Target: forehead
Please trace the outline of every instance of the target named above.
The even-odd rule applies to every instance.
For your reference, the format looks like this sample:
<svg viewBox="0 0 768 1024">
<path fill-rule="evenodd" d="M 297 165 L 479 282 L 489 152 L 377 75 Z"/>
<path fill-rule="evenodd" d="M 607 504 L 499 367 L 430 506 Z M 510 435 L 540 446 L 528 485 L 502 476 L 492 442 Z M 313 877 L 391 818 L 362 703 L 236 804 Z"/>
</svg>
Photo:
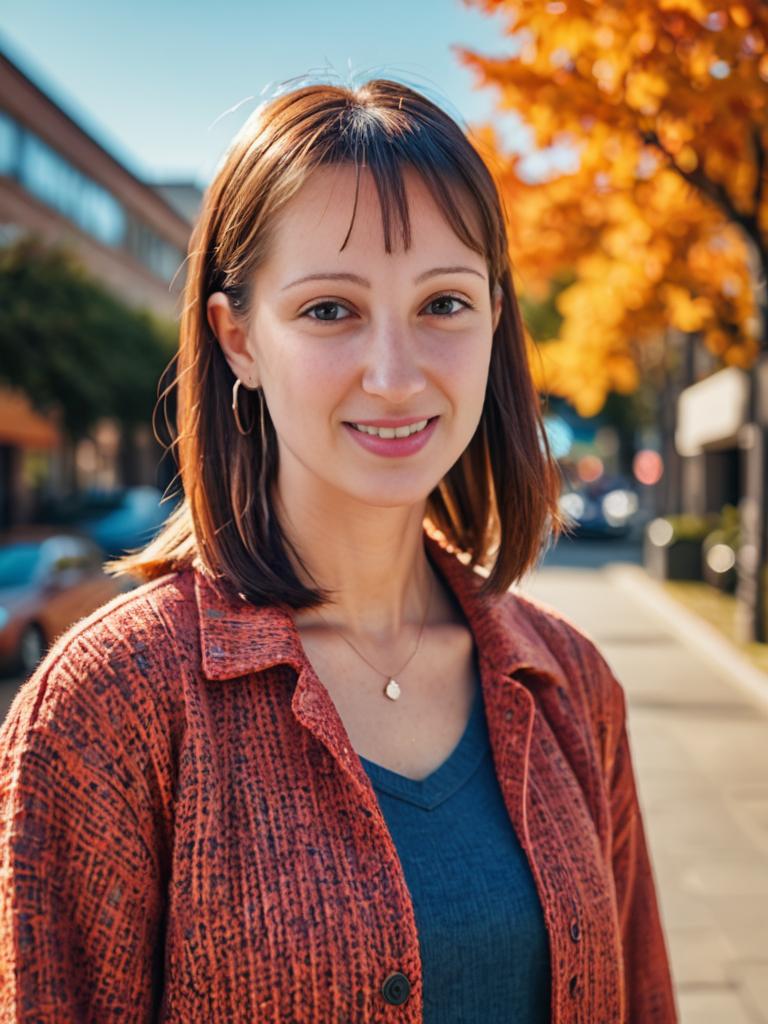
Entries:
<svg viewBox="0 0 768 1024">
<path fill-rule="evenodd" d="M 316 168 L 277 216 L 271 234 L 270 261 L 275 267 L 289 261 L 294 264 L 298 252 L 307 261 L 316 256 L 372 259 L 385 255 L 384 234 L 381 205 L 373 173 L 365 167 L 360 168 L 358 197 L 355 204 L 355 168 L 347 163 Z M 433 253 L 460 255 L 483 268 L 484 258 L 461 241 L 419 174 L 408 167 L 403 174 L 411 231 L 410 250 L 404 251 L 399 213 L 395 207 L 390 212 L 390 236 L 393 249 L 392 255 L 418 260 L 422 254 Z M 454 188 L 457 201 L 475 236 L 480 238 L 478 216 L 469 196 Z M 345 249 L 340 249 L 349 231 Z"/>
</svg>

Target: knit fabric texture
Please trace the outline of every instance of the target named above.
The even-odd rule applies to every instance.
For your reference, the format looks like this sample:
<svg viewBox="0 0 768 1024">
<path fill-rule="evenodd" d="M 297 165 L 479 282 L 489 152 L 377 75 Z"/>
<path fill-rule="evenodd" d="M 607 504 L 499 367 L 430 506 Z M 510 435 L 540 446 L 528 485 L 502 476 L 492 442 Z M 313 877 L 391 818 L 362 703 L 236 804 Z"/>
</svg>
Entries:
<svg viewBox="0 0 768 1024">
<path fill-rule="evenodd" d="M 374 791 L 328 692 L 306 658 L 292 614 L 280 606 L 253 606 L 219 578 L 194 567 L 158 578 L 116 598 L 62 635 L 17 695 L 0 731 L 0 1022 L 242 1024 L 422 1024 L 423 980 L 414 907 L 396 849 Z M 546 923 L 551 957 L 552 1024 L 669 1024 L 677 1020 L 667 955 L 631 760 L 623 689 L 591 638 L 554 609 L 513 590 L 501 596 L 480 596 L 481 577 L 427 531 L 425 551 L 464 612 L 476 646 L 494 769 L 510 819 L 530 866 Z"/>
</svg>

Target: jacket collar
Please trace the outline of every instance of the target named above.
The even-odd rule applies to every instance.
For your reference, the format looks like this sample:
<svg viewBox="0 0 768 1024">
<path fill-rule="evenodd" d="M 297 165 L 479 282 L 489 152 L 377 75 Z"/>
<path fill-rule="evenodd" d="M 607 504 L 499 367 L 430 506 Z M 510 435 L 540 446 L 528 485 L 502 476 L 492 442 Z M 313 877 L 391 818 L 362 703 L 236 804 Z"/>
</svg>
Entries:
<svg viewBox="0 0 768 1024">
<path fill-rule="evenodd" d="M 194 570 L 194 586 L 198 612 L 203 673 L 209 680 L 226 680 L 261 671 L 280 664 L 288 664 L 300 673 L 309 664 L 290 609 L 279 605 L 257 607 L 221 580 L 215 579 L 198 566 Z M 501 596 L 482 596 L 477 592 L 483 578 L 440 542 L 442 535 L 425 529 L 424 540 L 426 551 L 435 569 L 455 596 L 473 632 L 479 656 L 491 669 L 506 675 L 521 673 L 528 679 L 567 685 L 562 669 L 533 625 L 525 609 L 532 604 L 529 598 L 520 598 L 513 591 Z"/>
</svg>

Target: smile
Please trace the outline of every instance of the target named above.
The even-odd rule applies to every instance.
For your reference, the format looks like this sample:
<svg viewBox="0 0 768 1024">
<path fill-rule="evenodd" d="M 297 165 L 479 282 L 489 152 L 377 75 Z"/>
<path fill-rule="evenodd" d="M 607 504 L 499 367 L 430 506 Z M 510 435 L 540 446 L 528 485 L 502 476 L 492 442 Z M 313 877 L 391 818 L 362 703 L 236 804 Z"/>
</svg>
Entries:
<svg viewBox="0 0 768 1024">
<path fill-rule="evenodd" d="M 412 424 L 398 427 L 378 427 L 355 423 L 349 424 L 355 429 L 364 433 L 371 435 L 390 439 L 395 437 L 400 438 L 406 437 L 424 430 L 429 422 L 429 419 L 424 419 Z"/>
<path fill-rule="evenodd" d="M 344 428 L 355 442 L 368 451 L 376 455 L 393 458 L 400 458 L 415 454 L 423 448 L 434 433 L 440 417 L 435 416 L 399 426 L 379 426 L 361 423 L 347 422 L 343 424 Z"/>
</svg>

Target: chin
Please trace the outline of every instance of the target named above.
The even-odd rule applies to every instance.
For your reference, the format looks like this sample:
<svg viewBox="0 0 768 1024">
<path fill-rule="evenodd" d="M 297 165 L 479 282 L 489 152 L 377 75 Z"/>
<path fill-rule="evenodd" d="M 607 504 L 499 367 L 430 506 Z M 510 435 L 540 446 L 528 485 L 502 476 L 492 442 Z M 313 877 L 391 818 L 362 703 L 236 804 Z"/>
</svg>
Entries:
<svg viewBox="0 0 768 1024">
<path fill-rule="evenodd" d="M 391 484 L 375 488 L 368 487 L 356 488 L 339 488 L 352 501 L 368 507 L 385 509 L 394 508 L 406 508 L 423 507 L 427 499 L 439 482 L 431 480 L 422 486 L 404 486 L 400 488 Z"/>
</svg>

